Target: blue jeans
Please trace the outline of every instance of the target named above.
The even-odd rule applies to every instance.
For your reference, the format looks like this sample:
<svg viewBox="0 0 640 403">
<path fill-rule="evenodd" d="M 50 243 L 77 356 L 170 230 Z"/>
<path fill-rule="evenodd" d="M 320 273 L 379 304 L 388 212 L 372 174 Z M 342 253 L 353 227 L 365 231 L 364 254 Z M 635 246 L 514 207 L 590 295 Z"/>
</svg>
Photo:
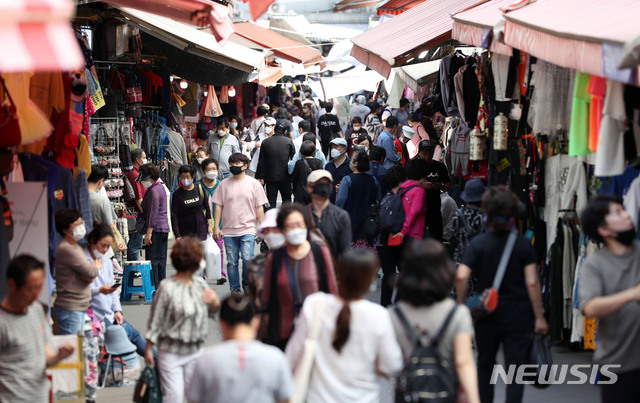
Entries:
<svg viewBox="0 0 640 403">
<path fill-rule="evenodd" d="M 122 325 L 127 333 L 128 339 L 137 347 L 136 351 L 140 356 L 144 357 L 146 348 L 146 341 L 141 335 L 139 331 L 135 328 L 124 318 Z M 106 328 L 114 324 L 105 317 L 104 319 Z M 157 352 L 155 348 L 153 350 L 155 358 L 157 359 Z"/>
<path fill-rule="evenodd" d="M 69 310 L 55 306 L 52 309 L 52 313 L 55 318 L 58 325 L 58 335 L 77 335 L 78 331 L 84 332 L 84 319 L 85 311 L 77 311 Z"/>
<path fill-rule="evenodd" d="M 129 234 L 130 238 L 127 247 L 127 261 L 139 261 L 140 251 L 143 246 L 143 241 L 144 235 L 135 231 Z"/>
<path fill-rule="evenodd" d="M 146 255 L 146 259 L 150 261 L 154 278 L 154 284 L 157 290 L 160 282 L 166 277 L 167 253 L 168 233 L 153 231 L 151 239 L 152 244 L 145 247 Z"/>
<path fill-rule="evenodd" d="M 241 291 L 241 286 L 239 282 L 239 260 L 242 259 L 242 280 L 243 284 L 248 284 L 248 265 L 253 257 L 255 244 L 255 235 L 242 235 L 240 236 L 225 236 L 224 241 L 227 263 L 227 274 L 230 284 L 230 289 L 233 291 Z"/>
</svg>

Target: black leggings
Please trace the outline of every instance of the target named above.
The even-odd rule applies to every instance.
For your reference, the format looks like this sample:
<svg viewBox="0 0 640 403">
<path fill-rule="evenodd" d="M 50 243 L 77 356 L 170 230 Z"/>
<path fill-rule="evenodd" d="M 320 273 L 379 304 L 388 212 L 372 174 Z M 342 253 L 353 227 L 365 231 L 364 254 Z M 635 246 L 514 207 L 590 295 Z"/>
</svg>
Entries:
<svg viewBox="0 0 640 403">
<path fill-rule="evenodd" d="M 281 196 L 283 203 L 291 203 L 291 198 L 292 192 L 291 181 L 287 180 L 288 181 L 272 182 L 265 182 L 266 192 L 267 198 L 271 208 L 276 208 L 277 196 L 279 191 Z"/>
</svg>

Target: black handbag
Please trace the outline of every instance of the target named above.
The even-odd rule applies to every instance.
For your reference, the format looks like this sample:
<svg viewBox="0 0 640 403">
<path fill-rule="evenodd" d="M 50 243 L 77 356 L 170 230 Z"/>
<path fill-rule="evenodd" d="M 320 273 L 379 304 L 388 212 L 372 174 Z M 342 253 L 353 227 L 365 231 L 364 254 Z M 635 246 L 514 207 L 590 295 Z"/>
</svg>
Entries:
<svg viewBox="0 0 640 403">
<path fill-rule="evenodd" d="M 124 86 L 120 74 L 116 68 L 114 68 L 112 77 L 108 80 L 108 84 L 103 88 L 105 104 L 96 113 L 99 117 L 108 118 L 118 118 L 118 109 L 123 107 L 124 103 L 124 97 L 123 92 Z M 113 89 L 113 81 L 116 76 L 120 84 L 120 89 L 116 90 Z"/>
<path fill-rule="evenodd" d="M 549 383 L 540 384 L 539 380 L 542 375 L 542 379 L 549 379 L 551 367 L 553 363 L 549 341 L 546 335 L 533 332 L 532 341 L 529 353 L 529 364 L 536 365 L 537 367 L 536 379 L 533 386 L 542 389 L 549 387 Z"/>
</svg>

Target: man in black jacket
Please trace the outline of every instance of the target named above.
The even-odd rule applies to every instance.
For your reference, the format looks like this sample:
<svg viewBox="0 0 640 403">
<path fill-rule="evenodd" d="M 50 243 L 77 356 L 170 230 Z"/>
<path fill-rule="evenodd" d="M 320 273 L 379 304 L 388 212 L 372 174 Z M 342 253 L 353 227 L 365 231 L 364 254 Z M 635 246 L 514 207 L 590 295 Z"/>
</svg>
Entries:
<svg viewBox="0 0 640 403">
<path fill-rule="evenodd" d="M 291 186 L 291 178 L 288 172 L 288 163 L 295 153 L 295 148 L 291 139 L 284 136 L 288 129 L 283 123 L 277 123 L 274 130 L 275 134 L 262 142 L 261 147 L 260 155 L 255 177 L 266 185 L 266 192 L 270 207 L 276 207 L 277 195 L 279 191 L 283 203 L 291 202 L 292 189 Z"/>
</svg>

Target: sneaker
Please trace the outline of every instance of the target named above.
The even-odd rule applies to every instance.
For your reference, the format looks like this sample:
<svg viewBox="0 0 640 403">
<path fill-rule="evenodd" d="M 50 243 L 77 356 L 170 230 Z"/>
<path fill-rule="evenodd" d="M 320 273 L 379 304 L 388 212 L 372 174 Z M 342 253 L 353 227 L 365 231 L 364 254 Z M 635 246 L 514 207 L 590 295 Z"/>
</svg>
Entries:
<svg viewBox="0 0 640 403">
<path fill-rule="evenodd" d="M 243 283 L 242 285 L 243 289 L 245 295 L 249 295 L 250 291 L 249 293 L 249 285 L 247 283 Z"/>
<path fill-rule="evenodd" d="M 231 289 L 231 294 L 243 294 L 243 291 L 239 289 Z"/>
<path fill-rule="evenodd" d="M 224 277 L 221 278 L 217 280 L 217 285 L 222 285 L 226 283 L 227 281 L 228 280 Z"/>
</svg>

